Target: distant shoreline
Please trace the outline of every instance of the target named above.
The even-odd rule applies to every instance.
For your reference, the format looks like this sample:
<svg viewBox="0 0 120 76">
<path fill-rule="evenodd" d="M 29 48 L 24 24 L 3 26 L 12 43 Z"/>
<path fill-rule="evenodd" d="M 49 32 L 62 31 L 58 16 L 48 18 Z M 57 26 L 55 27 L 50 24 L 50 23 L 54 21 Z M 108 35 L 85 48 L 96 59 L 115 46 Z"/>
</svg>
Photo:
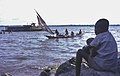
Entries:
<svg viewBox="0 0 120 76">
<path fill-rule="evenodd" d="M 93 27 L 95 25 L 47 25 L 51 27 L 53 26 L 54 28 L 54 26 L 56 27 L 59 26 L 57 27 L 69 26 L 84 26 L 82 27 L 87 26 Z M 112 26 L 120 26 L 120 24 L 111 24 L 113 25 L 109 25 Z"/>
<path fill-rule="evenodd" d="M 47 26 L 53 27 L 57 27 L 70 26 L 84 26 L 82 27 L 87 26 L 93 27 L 95 25 L 90 24 L 92 25 L 76 25 L 70 24 L 72 25 L 49 25 Z M 4 27 L 11 26 L 23 26 L 21 25 L 0 25 L 0 27 Z M 112 24 L 109 26 L 120 26 L 120 24 Z"/>
</svg>

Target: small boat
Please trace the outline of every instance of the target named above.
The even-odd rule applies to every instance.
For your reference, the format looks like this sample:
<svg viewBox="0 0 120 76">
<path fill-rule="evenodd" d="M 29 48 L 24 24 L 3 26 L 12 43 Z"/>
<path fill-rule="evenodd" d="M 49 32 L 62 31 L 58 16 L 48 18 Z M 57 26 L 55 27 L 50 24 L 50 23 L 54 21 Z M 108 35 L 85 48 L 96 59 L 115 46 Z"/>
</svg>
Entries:
<svg viewBox="0 0 120 76">
<path fill-rule="evenodd" d="M 72 36 L 68 36 L 61 35 L 57 36 L 45 36 L 50 39 L 59 38 L 72 38 Z"/>
<path fill-rule="evenodd" d="M 49 39 L 53 39 L 58 38 L 56 39 L 61 38 L 72 38 L 76 37 L 80 37 L 84 34 L 82 34 L 73 36 L 67 35 L 69 36 L 64 35 L 60 35 L 56 36 L 47 35 L 45 36 Z"/>
</svg>

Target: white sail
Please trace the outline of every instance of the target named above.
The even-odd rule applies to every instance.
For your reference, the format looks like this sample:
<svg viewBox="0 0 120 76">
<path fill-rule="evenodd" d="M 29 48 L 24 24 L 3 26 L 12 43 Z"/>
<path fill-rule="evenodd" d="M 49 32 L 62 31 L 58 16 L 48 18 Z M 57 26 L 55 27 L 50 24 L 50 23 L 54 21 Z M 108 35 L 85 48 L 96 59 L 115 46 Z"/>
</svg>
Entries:
<svg viewBox="0 0 120 76">
<path fill-rule="evenodd" d="M 40 19 L 37 15 L 38 25 L 38 26 L 42 28 L 43 29 L 44 29 L 41 23 L 40 24 Z"/>
<path fill-rule="evenodd" d="M 35 10 L 37 14 L 38 23 L 41 27 L 42 25 L 42 29 L 52 34 L 54 34 L 54 32 L 48 27 L 46 23 L 39 14 L 36 10 Z"/>
</svg>

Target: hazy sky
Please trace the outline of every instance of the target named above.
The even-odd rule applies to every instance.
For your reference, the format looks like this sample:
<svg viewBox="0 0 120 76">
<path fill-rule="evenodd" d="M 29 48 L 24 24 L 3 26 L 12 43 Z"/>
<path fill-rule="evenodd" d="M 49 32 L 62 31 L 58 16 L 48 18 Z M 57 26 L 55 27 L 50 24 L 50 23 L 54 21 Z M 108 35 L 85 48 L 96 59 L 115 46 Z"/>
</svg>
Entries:
<svg viewBox="0 0 120 76">
<path fill-rule="evenodd" d="M 37 24 L 37 19 L 36 14 L 34 10 L 35 9 L 37 10 L 42 17 L 46 22 L 48 24 L 94 24 L 98 19 L 103 18 L 107 18 L 110 22 L 112 24 L 120 24 L 120 0 L 0 0 L 0 24 L 28 24 L 32 22 L 36 22 Z"/>
</svg>

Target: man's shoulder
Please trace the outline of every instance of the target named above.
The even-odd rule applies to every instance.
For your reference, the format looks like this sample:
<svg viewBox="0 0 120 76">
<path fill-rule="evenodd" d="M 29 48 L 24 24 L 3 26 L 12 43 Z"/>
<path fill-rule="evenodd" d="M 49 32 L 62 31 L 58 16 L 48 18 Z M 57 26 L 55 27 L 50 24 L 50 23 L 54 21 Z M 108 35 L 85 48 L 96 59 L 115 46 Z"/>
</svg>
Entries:
<svg viewBox="0 0 120 76">
<path fill-rule="evenodd" d="M 95 38 L 91 43 L 91 45 L 99 44 L 100 43 L 106 41 L 104 42 L 109 41 L 113 41 L 114 37 L 112 35 L 109 31 L 106 32 L 98 34 Z"/>
<path fill-rule="evenodd" d="M 102 33 L 96 36 L 97 39 L 104 40 L 108 40 L 108 42 L 111 38 L 114 39 L 113 35 L 108 31 L 103 33 Z"/>
<path fill-rule="evenodd" d="M 96 37 L 102 37 L 106 35 L 110 35 L 111 34 L 108 30 L 107 32 L 104 32 L 97 35 Z"/>
</svg>

